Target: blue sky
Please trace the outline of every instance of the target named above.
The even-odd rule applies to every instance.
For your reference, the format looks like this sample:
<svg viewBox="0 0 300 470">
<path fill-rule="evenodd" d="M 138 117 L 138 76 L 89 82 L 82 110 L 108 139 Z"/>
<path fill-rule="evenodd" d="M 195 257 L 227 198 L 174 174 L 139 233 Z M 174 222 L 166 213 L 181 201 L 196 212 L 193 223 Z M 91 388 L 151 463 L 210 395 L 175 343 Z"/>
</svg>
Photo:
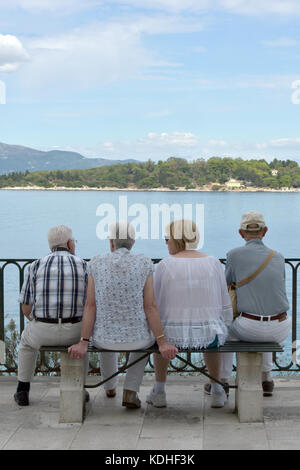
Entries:
<svg viewBox="0 0 300 470">
<path fill-rule="evenodd" d="M 299 26 L 300 6 L 299 0 L 9 0 L 0 0 L 0 79 L 6 88 L 6 104 L 0 104 L 0 142 L 30 146 L 42 149 L 56 148 L 79 151 L 84 155 L 110 158 L 164 159 L 170 156 L 181 156 L 191 159 L 216 155 L 249 158 L 284 158 L 300 159 L 300 133 L 299 129 L 300 107 L 300 85 L 300 40 Z"/>
</svg>

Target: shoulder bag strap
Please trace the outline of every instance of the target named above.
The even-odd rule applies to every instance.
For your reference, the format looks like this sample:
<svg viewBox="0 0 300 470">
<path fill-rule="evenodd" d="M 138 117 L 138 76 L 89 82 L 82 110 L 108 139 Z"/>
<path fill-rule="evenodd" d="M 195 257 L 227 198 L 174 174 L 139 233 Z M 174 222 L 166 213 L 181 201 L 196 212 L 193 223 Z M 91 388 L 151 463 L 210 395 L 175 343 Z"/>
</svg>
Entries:
<svg viewBox="0 0 300 470">
<path fill-rule="evenodd" d="M 271 260 L 273 256 L 275 253 L 275 251 L 271 251 L 271 252 L 269 255 L 258 269 L 251 275 L 245 279 L 236 283 L 235 286 L 236 287 L 240 287 L 248 283 L 254 279 L 268 264 Z"/>
</svg>

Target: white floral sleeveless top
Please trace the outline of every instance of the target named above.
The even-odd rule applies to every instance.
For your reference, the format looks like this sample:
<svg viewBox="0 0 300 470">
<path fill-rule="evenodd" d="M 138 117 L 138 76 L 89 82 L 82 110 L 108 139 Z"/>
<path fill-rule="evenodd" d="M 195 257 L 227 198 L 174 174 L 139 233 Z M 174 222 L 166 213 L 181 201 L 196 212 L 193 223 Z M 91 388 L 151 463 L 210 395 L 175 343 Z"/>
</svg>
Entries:
<svg viewBox="0 0 300 470">
<path fill-rule="evenodd" d="M 92 258 L 87 267 L 88 274 L 93 277 L 95 285 L 96 309 L 96 318 L 93 333 L 93 340 L 108 343 L 123 343 L 132 342 L 140 340 L 151 340 L 153 336 L 146 319 L 143 304 L 143 290 L 147 279 L 154 271 L 154 267 L 151 259 L 139 254 L 135 255 L 125 248 L 121 248 L 111 253 L 97 256 Z"/>
</svg>

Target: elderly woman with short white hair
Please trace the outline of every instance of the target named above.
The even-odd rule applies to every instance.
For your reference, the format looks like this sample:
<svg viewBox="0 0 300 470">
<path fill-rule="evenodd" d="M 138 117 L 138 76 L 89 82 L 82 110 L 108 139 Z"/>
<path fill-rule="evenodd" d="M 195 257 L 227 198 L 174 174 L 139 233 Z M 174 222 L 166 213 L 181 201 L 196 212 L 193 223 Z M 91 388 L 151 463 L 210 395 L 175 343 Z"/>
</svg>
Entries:
<svg viewBox="0 0 300 470">
<path fill-rule="evenodd" d="M 177 220 L 169 224 L 166 229 L 166 240 L 171 257 L 163 259 L 157 266 L 154 285 L 157 303 L 161 316 L 163 328 L 168 341 L 181 349 L 193 349 L 208 348 L 224 344 L 228 333 L 227 325 L 232 323 L 232 308 L 224 273 L 220 261 L 216 258 L 197 251 L 199 240 L 199 232 L 195 223 L 189 220 Z M 155 363 L 156 381 L 153 389 L 147 398 L 147 402 L 157 407 L 166 407 L 165 383 L 169 361 L 155 354 Z M 204 355 L 206 365 L 211 376 L 220 381 L 220 354 L 211 352 Z M 226 400 L 226 395 L 221 385 L 212 380 L 212 407 L 223 407 Z"/>
<path fill-rule="evenodd" d="M 88 341 L 92 334 L 92 342 L 96 347 L 112 350 L 132 351 L 147 348 L 153 345 L 156 339 L 161 355 L 168 360 L 175 357 L 177 349 L 166 341 L 162 328 L 160 317 L 156 304 L 153 286 L 153 274 L 154 268 L 151 259 L 139 254 L 130 253 L 135 241 L 135 231 L 133 225 L 124 221 L 110 225 L 110 247 L 111 253 L 96 256 L 89 262 L 88 269 L 89 276 L 86 301 L 81 334 L 82 340 L 77 344 L 68 349 L 72 358 L 82 357 L 88 350 Z M 140 402 L 137 394 L 142 381 L 147 357 L 128 369 L 125 379 L 122 404 L 128 408 L 140 408 Z M 118 371 L 117 353 L 113 352 L 100 353 L 100 363 L 101 375 L 104 380 Z M 108 397 L 114 397 L 117 384 L 117 376 L 107 382 L 104 386 Z M 129 357 L 129 363 L 134 362 L 144 354 L 132 352 Z"/>
</svg>

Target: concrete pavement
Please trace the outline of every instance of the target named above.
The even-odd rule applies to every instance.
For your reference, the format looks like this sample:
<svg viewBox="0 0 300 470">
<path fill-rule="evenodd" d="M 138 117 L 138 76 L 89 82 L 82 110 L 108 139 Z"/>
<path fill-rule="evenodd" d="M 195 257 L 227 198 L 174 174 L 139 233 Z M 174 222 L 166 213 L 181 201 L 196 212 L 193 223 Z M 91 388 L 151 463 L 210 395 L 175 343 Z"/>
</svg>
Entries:
<svg viewBox="0 0 300 470">
<path fill-rule="evenodd" d="M 91 400 L 87 407 L 87 415 L 83 424 L 59 424 L 59 377 L 36 377 L 32 385 L 30 395 L 31 406 L 21 408 L 14 402 L 13 397 L 17 383 L 15 377 L 0 377 L 0 449 L 5 450 L 28 449 L 62 449 L 149 450 L 256 449 L 300 449 L 300 377 L 275 378 L 275 392 L 272 398 L 264 398 L 264 412 L 265 422 L 257 424 L 240 424 L 234 412 L 234 390 L 230 390 L 230 398 L 224 409 L 210 409 L 210 398 L 203 393 L 204 377 L 174 375 L 168 378 L 167 389 L 168 408 L 158 409 L 146 404 L 145 399 L 154 379 L 146 375 L 139 395 L 142 401 L 142 408 L 138 410 L 129 410 L 121 406 L 123 377 L 121 378 L 116 397 L 112 399 L 106 398 L 103 388 L 89 389 Z M 89 377 L 89 383 L 96 382 L 98 378 Z"/>
</svg>

